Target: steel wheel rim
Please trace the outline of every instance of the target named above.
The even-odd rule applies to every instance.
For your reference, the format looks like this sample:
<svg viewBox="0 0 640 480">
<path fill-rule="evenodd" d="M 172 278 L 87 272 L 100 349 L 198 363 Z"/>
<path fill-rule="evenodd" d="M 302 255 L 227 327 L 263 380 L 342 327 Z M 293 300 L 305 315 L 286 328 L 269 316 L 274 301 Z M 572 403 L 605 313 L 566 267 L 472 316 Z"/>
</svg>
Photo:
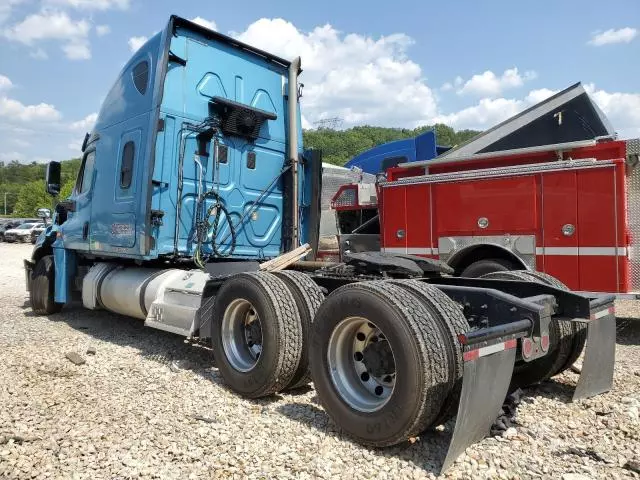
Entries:
<svg viewBox="0 0 640 480">
<path fill-rule="evenodd" d="M 232 368 L 241 372 L 251 371 L 258 363 L 262 350 L 263 339 L 260 319 L 254 307 L 247 299 L 234 299 L 227 307 L 223 316 L 221 334 L 222 346 L 228 361 Z"/>
<path fill-rule="evenodd" d="M 329 340 L 327 356 L 329 370 L 332 382 L 344 402 L 354 409 L 363 412 L 374 412 L 383 408 L 392 396 L 396 382 L 395 359 L 393 352 L 385 334 L 374 323 L 363 317 L 348 317 L 340 322 L 335 328 Z"/>
</svg>

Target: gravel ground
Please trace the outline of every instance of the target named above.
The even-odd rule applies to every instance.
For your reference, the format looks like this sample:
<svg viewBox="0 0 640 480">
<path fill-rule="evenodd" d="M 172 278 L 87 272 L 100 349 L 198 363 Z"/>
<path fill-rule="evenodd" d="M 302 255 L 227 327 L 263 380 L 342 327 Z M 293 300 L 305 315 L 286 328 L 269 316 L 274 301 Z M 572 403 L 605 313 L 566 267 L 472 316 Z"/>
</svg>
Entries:
<svg viewBox="0 0 640 480">
<path fill-rule="evenodd" d="M 3 298 L 0 327 L 0 478 L 288 478 L 434 478 L 445 453 L 451 425 L 441 432 L 425 434 L 415 442 L 382 450 L 363 448 L 342 436 L 319 406 L 313 390 L 255 401 L 243 400 L 225 388 L 206 348 L 186 345 L 180 337 L 144 328 L 141 322 L 116 315 L 72 308 L 50 318 L 33 317 L 27 303 L 21 259 L 30 254 L 30 246 L 0 244 L 0 287 Z M 620 321 L 614 391 L 573 404 L 569 402 L 576 375 L 569 372 L 526 394 L 517 411 L 518 426 L 501 437 L 487 438 L 469 448 L 443 477 L 448 478 L 549 478 L 571 480 L 595 478 L 640 478 L 629 466 L 640 459 L 640 320 Z M 640 318 L 640 303 L 628 302 L 618 305 L 621 317 Z M 65 358 L 67 352 L 79 352 L 87 361 L 78 367 Z"/>
</svg>

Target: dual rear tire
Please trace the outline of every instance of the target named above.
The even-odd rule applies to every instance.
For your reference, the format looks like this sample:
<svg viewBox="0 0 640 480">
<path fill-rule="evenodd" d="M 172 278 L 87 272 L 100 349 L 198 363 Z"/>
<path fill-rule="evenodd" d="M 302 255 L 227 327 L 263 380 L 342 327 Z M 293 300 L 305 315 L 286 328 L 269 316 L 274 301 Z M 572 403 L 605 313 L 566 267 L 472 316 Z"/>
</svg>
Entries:
<svg viewBox="0 0 640 480">
<path fill-rule="evenodd" d="M 344 431 L 363 444 L 374 446 L 393 445 L 445 421 L 455 413 L 463 371 L 462 348 L 455 338 L 469 328 L 460 308 L 441 291 L 421 282 L 409 280 L 374 281 L 349 284 L 337 289 L 325 299 L 318 286 L 307 276 L 298 272 L 244 273 L 227 280 L 216 295 L 213 314 L 213 352 L 222 376 L 231 389 L 249 398 L 261 397 L 305 385 L 313 378 L 316 393 L 325 410 Z"/>
<path fill-rule="evenodd" d="M 264 397 L 281 391 L 302 387 L 310 382 L 309 362 L 305 346 L 308 341 L 310 326 L 316 311 L 324 297 L 318 286 L 301 272 L 284 272 L 276 274 L 260 272 L 238 274 L 225 282 L 216 295 L 212 318 L 212 347 L 216 363 L 224 379 L 231 389 L 249 398 Z"/>
<path fill-rule="evenodd" d="M 558 320 L 552 319 L 549 328 L 550 351 L 543 357 L 528 363 L 522 362 L 515 365 L 512 387 L 524 387 L 537 384 L 547 380 L 571 367 L 582 353 L 586 342 L 587 327 L 583 324 L 564 320 Z M 567 286 L 554 277 L 541 272 L 529 271 L 499 271 L 483 275 L 482 278 L 508 280 L 531 281 L 546 284 L 559 289 L 568 290 Z"/>
<path fill-rule="evenodd" d="M 458 342 L 451 342 L 452 331 L 465 328 L 466 321 L 455 304 L 441 292 L 442 297 L 425 295 L 418 281 L 372 281 L 343 286 L 328 296 L 316 315 L 310 347 L 311 368 L 316 391 L 325 410 L 345 432 L 362 444 L 379 447 L 394 445 L 420 433 L 431 426 L 441 423 L 452 413 L 451 404 L 457 402 L 455 390 L 462 377 L 462 352 Z M 452 316 L 457 316 L 456 321 L 451 323 Z"/>
</svg>

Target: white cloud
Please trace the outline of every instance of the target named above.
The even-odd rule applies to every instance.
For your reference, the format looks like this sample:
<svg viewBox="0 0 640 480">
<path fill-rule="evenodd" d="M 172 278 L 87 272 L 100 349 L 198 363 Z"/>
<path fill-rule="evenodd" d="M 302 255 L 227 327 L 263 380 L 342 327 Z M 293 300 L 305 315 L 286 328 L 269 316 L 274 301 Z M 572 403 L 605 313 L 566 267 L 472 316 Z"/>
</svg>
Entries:
<svg viewBox="0 0 640 480">
<path fill-rule="evenodd" d="M 458 90 L 457 94 L 472 94 L 481 96 L 494 97 L 498 96 L 505 90 L 522 86 L 524 82 L 536 78 L 537 74 L 532 71 L 527 71 L 521 75 L 516 67 L 505 70 L 501 76 L 497 76 L 494 72 L 488 70 L 481 74 L 477 74 L 463 84 Z M 458 86 L 462 83 L 462 79 L 458 76 L 456 80 Z"/>
<path fill-rule="evenodd" d="M 557 90 L 553 90 L 545 88 L 530 91 L 525 98 L 525 102 L 531 105 L 533 105 L 543 101 L 559 92 Z"/>
<path fill-rule="evenodd" d="M 11 120 L 18 120 L 24 122 L 40 121 L 41 122 L 51 122 L 59 120 L 62 116 L 60 112 L 52 105 L 46 103 L 42 103 L 35 105 L 25 105 L 18 101 L 7 97 L 0 97 L 0 117 L 5 117 Z"/>
<path fill-rule="evenodd" d="M 309 122 L 325 118 L 337 116 L 343 118 L 345 126 L 360 124 L 371 124 L 387 126 L 410 126 L 422 123 L 436 113 L 436 101 L 432 91 L 426 83 L 420 66 L 407 58 L 407 50 L 414 43 L 411 38 L 403 34 L 394 34 L 376 38 L 355 34 L 343 34 L 329 25 L 314 28 L 311 32 L 300 31 L 293 24 L 282 19 L 269 19 L 263 18 L 253 23 L 243 32 L 236 35 L 240 40 L 291 60 L 298 55 L 302 56 L 304 74 L 301 80 L 306 86 L 303 93 L 302 107 Z"/>
<path fill-rule="evenodd" d="M 96 28 L 96 34 L 99 36 L 103 36 L 109 34 L 111 31 L 111 29 L 109 25 L 97 25 Z"/>
<path fill-rule="evenodd" d="M 29 141 L 19 138 L 13 138 L 9 141 L 13 144 L 19 147 L 23 148 L 27 147 L 31 145 Z"/>
<path fill-rule="evenodd" d="M 7 90 L 13 87 L 13 84 L 11 80 L 7 77 L 1 74 L 0 75 L 0 91 L 5 90 Z"/>
<path fill-rule="evenodd" d="M 211 30 L 217 30 L 217 26 L 215 22 L 210 20 L 205 19 L 199 16 L 196 17 L 191 19 L 191 21 L 202 26 Z"/>
<path fill-rule="evenodd" d="M 91 51 L 88 42 L 82 41 L 77 42 L 73 42 L 63 46 L 62 48 L 67 58 L 73 60 L 86 60 L 91 58 Z"/>
<path fill-rule="evenodd" d="M 26 158 L 25 155 L 19 152 L 15 151 L 10 151 L 12 152 L 0 152 L 0 161 L 3 162 L 7 163 L 15 160 L 19 162 L 24 162 Z"/>
<path fill-rule="evenodd" d="M 52 39 L 66 41 L 75 40 L 79 38 L 86 38 L 91 28 L 89 22 L 85 20 L 73 21 L 66 12 L 43 10 L 41 12 L 27 16 L 24 20 L 5 31 L 5 36 L 11 40 L 17 41 L 27 45 L 31 45 L 40 40 L 47 40 Z"/>
<path fill-rule="evenodd" d="M 130 4 L 130 0 L 44 0 L 46 4 L 55 5 L 62 7 L 69 7 L 86 10 L 96 10 L 103 11 L 111 9 L 116 9 L 125 10 L 129 8 Z"/>
<path fill-rule="evenodd" d="M 128 43 L 129 47 L 132 52 L 136 52 L 137 51 L 147 42 L 148 38 L 149 37 L 143 36 L 135 36 L 130 38 L 129 37 Z"/>
<path fill-rule="evenodd" d="M 68 145 L 69 150 L 79 153 L 82 149 L 82 145 L 80 141 L 75 141 L 75 140 L 71 142 Z"/>
<path fill-rule="evenodd" d="M 594 84 L 586 84 L 585 89 L 607 116 L 616 130 L 623 137 L 636 137 L 640 136 L 640 93 L 624 93 L 616 92 L 610 93 L 603 90 L 598 90 Z"/>
<path fill-rule="evenodd" d="M 12 14 L 13 7 L 20 4 L 25 2 L 25 0 L 3 0 L 0 3 L 0 24 L 4 23 Z"/>
<path fill-rule="evenodd" d="M 92 26 L 87 20 L 73 21 L 66 12 L 44 9 L 39 12 L 28 16 L 22 21 L 5 30 L 3 35 L 10 40 L 15 41 L 31 46 L 40 41 L 55 40 L 63 43 L 62 48 L 67 58 L 75 60 L 92 58 L 87 38 Z"/>
<path fill-rule="evenodd" d="M 523 99 L 511 98 L 483 98 L 475 105 L 460 110 L 456 112 L 437 116 L 434 121 L 444 123 L 458 129 L 467 128 L 483 130 L 491 127 L 501 122 L 525 109 L 542 101 L 559 92 L 558 91 L 545 88 L 530 91 Z M 603 90 L 599 90 L 592 84 L 587 84 L 584 88 L 603 111 L 622 138 L 640 137 L 640 93 L 633 93 L 607 92 Z"/>
<path fill-rule="evenodd" d="M 45 50 L 41 48 L 38 48 L 29 53 L 30 57 L 39 60 L 43 60 L 48 59 L 48 55 Z"/>
<path fill-rule="evenodd" d="M 97 119 L 98 113 L 91 113 L 81 120 L 72 123 L 68 126 L 70 130 L 80 132 L 82 133 L 91 131 Z"/>
<path fill-rule="evenodd" d="M 525 102 L 520 100 L 501 98 L 484 98 L 476 105 L 465 108 L 457 112 L 449 114 L 437 116 L 433 121 L 436 123 L 443 123 L 458 129 L 464 128 L 479 129 L 486 129 L 516 114 L 524 108 Z"/>
<path fill-rule="evenodd" d="M 624 27 L 626 28 L 614 29 L 610 29 L 603 32 L 594 32 L 593 36 L 587 43 L 593 46 L 599 46 L 622 43 L 629 43 L 638 35 L 638 30 L 630 27 Z"/>
</svg>

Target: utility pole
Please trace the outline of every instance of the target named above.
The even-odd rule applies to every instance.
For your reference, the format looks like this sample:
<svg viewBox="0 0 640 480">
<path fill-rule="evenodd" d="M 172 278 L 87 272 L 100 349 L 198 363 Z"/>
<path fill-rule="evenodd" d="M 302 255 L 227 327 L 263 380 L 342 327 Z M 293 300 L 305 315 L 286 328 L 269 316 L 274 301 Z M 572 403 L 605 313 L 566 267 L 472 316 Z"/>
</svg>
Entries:
<svg viewBox="0 0 640 480">
<path fill-rule="evenodd" d="M 14 192 L 4 192 L 4 214 L 6 217 L 7 213 L 7 195 L 12 194 L 14 194 Z"/>
</svg>

